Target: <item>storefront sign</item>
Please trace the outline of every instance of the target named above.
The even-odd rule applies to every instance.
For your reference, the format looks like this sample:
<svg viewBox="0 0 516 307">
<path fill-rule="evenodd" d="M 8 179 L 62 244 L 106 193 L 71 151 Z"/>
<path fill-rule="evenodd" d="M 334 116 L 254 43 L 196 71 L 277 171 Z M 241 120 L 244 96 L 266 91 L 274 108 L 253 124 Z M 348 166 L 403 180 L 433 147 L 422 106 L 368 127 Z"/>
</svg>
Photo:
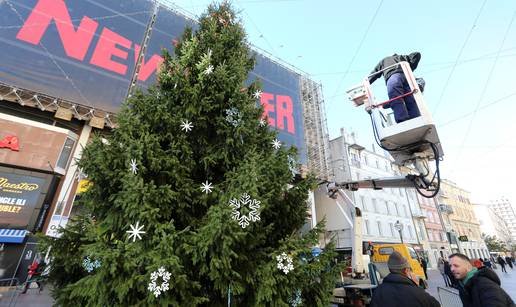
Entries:
<svg viewBox="0 0 516 307">
<path fill-rule="evenodd" d="M 27 176 L 12 174 L 0 173 L 0 224 L 8 224 L 11 226 L 26 226 L 29 222 L 37 203 L 45 183 L 45 179 L 37 177 Z"/>
<path fill-rule="evenodd" d="M 19 144 L 18 139 L 16 136 L 12 135 L 8 135 L 1 139 L 0 142 L 0 148 L 6 148 L 10 149 L 14 151 L 19 151 Z"/>
</svg>

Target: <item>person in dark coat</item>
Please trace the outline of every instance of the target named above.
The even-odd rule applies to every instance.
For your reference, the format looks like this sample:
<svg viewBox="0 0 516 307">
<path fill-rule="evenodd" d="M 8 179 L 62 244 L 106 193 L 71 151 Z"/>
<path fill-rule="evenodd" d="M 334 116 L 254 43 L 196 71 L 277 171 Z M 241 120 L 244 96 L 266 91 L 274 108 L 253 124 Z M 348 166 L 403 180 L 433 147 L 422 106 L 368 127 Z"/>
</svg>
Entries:
<svg viewBox="0 0 516 307">
<path fill-rule="evenodd" d="M 427 269 L 427 263 L 424 257 L 423 257 L 420 259 L 420 263 L 424 272 L 425 278 L 427 280 L 428 280 Z"/>
<path fill-rule="evenodd" d="M 402 256 L 399 252 L 394 251 L 389 257 L 388 262 L 388 266 L 390 273 L 384 278 L 382 282 L 374 292 L 370 305 L 372 307 L 440 307 L 440 303 L 433 297 L 424 290 L 418 286 L 417 277 L 412 272 L 409 264 L 406 258 Z"/>
<path fill-rule="evenodd" d="M 511 269 L 513 269 L 513 265 L 511 257 L 507 256 L 505 258 L 506 263 L 508 264 Z"/>
<path fill-rule="evenodd" d="M 454 276 L 451 270 L 451 267 L 448 261 L 445 261 L 444 265 L 444 269 L 445 273 L 448 277 L 450 281 L 450 286 L 456 288 L 457 286 L 457 281 Z"/>
<path fill-rule="evenodd" d="M 369 81 L 371 84 L 377 79 L 383 75 L 387 86 L 388 96 L 391 99 L 398 97 L 411 91 L 408 83 L 400 65 L 394 65 L 404 61 L 408 62 L 412 70 L 416 69 L 421 58 L 421 54 L 418 52 L 414 52 L 407 55 L 400 55 L 396 54 L 384 58 L 378 63 L 369 76 Z M 396 123 L 398 123 L 420 116 L 420 112 L 413 95 L 409 95 L 402 98 L 397 99 L 383 106 L 383 108 L 392 108 L 393 110 Z"/>
<path fill-rule="evenodd" d="M 489 258 L 485 258 L 483 262 L 484 266 L 489 267 L 487 268 L 492 268 L 492 264 Z"/>
<path fill-rule="evenodd" d="M 501 267 L 502 272 L 508 273 L 507 272 L 505 267 L 506 263 L 505 260 L 500 256 L 497 257 L 497 262 Z"/>
<path fill-rule="evenodd" d="M 500 287 L 501 283 L 500 280 L 495 272 L 485 267 L 478 269 L 471 265 L 470 259 L 465 255 L 458 253 L 449 256 L 451 269 L 456 279 L 459 280 L 459 294 L 464 307 L 514 307 L 514 303 L 508 294 Z"/>
</svg>

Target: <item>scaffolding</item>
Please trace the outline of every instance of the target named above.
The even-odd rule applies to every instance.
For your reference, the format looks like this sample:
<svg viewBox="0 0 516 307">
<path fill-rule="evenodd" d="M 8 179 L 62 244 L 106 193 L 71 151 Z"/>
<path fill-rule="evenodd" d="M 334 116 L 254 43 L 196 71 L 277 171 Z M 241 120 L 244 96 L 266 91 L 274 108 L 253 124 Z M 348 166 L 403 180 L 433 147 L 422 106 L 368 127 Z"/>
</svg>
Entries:
<svg viewBox="0 0 516 307">
<path fill-rule="evenodd" d="M 305 133 L 305 140 L 308 158 L 308 170 L 321 180 L 328 180 L 330 175 L 329 168 L 329 139 L 326 116 L 322 91 L 322 86 L 309 78 L 305 74 L 300 79 L 301 85 L 301 92 L 303 111 L 303 117 Z"/>
</svg>

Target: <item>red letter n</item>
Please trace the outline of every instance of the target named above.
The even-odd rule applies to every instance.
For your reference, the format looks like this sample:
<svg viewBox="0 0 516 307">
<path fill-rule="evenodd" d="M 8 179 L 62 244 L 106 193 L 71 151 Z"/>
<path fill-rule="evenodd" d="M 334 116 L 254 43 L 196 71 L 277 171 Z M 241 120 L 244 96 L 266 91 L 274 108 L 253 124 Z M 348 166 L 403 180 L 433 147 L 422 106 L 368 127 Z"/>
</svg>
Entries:
<svg viewBox="0 0 516 307">
<path fill-rule="evenodd" d="M 277 121 L 277 125 L 278 129 L 284 130 L 284 122 L 286 118 L 288 130 L 289 133 L 293 134 L 295 133 L 295 129 L 293 115 L 293 104 L 291 99 L 289 96 L 277 95 L 276 100 Z"/>
<path fill-rule="evenodd" d="M 36 5 L 20 30 L 17 35 L 17 39 L 22 40 L 35 45 L 39 44 L 51 21 L 54 20 L 66 54 L 71 57 L 82 61 L 84 58 L 97 28 L 98 23 L 87 16 L 84 16 L 76 32 L 74 28 L 68 11 L 66 5 L 63 0 L 40 0 Z"/>
<path fill-rule="evenodd" d="M 158 69 L 161 64 L 164 60 L 160 55 L 154 54 L 146 63 L 144 58 L 142 59 L 141 66 L 139 71 L 138 80 L 142 81 L 146 81 L 152 73 Z M 140 52 L 140 45 L 136 44 L 135 44 L 134 48 L 135 54 L 135 66 Z"/>
</svg>

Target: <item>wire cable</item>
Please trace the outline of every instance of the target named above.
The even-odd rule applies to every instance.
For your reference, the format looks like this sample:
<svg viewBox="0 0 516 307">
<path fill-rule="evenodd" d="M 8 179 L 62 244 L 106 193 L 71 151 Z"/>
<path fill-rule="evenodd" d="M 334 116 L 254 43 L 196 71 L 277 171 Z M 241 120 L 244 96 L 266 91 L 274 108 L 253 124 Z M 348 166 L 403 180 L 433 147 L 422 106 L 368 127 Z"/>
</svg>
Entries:
<svg viewBox="0 0 516 307">
<path fill-rule="evenodd" d="M 376 9 L 374 14 L 369 23 L 364 34 L 363 35 L 359 44 L 352 57 L 351 61 L 350 61 L 346 70 L 340 81 L 334 94 L 332 97 L 336 97 L 336 96 L 339 91 L 342 84 L 349 72 L 351 67 L 353 64 L 371 28 L 374 22 L 383 3 L 383 0 L 381 0 Z"/>
<path fill-rule="evenodd" d="M 480 105 L 487 91 L 488 85 L 489 85 L 498 61 L 499 56 L 507 38 L 513 23 L 516 17 L 516 9 L 512 15 L 511 19 L 508 25 L 499 48 L 497 55 L 494 60 L 483 88 L 473 112 L 460 146 L 459 148 L 459 152 L 457 156 L 456 160 L 460 159 L 465 143 L 469 135 L 474 121 L 477 113 L 480 107 Z M 454 169 L 453 170 L 449 173 L 453 173 Z"/>
<path fill-rule="evenodd" d="M 439 99 L 432 113 L 434 117 L 435 117 L 437 110 L 443 99 L 444 95 L 452 77 L 456 67 L 463 52 L 468 42 L 482 12 L 484 8 L 487 1 L 488 0 L 484 0 L 476 16 L 472 26 L 469 31 L 463 44 L 457 56 L 454 64 L 449 74 L 442 91 Z"/>
</svg>

